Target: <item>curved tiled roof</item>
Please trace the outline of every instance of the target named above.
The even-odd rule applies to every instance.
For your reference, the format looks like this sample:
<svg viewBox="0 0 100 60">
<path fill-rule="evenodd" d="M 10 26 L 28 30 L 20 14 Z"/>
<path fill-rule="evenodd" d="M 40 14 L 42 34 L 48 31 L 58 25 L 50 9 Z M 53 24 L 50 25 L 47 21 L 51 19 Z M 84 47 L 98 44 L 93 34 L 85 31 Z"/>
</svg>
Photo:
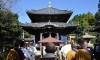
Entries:
<svg viewBox="0 0 100 60">
<path fill-rule="evenodd" d="M 100 24 L 96 26 L 89 30 L 92 32 L 96 32 L 100 31 Z"/>
<path fill-rule="evenodd" d="M 38 14 L 63 14 L 74 13 L 70 10 L 71 11 L 65 10 L 60 10 L 56 8 L 50 7 L 46 7 L 48 8 L 45 8 L 37 10 L 33 10 L 29 11 L 28 9 L 27 13 Z"/>
<path fill-rule="evenodd" d="M 20 26 L 25 27 L 25 26 L 28 27 L 44 27 L 50 25 L 48 26 L 60 27 L 69 27 L 78 26 L 78 24 L 65 23 L 55 22 L 41 22 L 39 23 L 30 23 L 24 24 L 20 24 Z"/>
<path fill-rule="evenodd" d="M 64 41 L 62 41 L 57 39 L 49 36 L 49 37 L 39 41 L 37 42 L 42 43 L 53 42 L 60 43 Z"/>
</svg>

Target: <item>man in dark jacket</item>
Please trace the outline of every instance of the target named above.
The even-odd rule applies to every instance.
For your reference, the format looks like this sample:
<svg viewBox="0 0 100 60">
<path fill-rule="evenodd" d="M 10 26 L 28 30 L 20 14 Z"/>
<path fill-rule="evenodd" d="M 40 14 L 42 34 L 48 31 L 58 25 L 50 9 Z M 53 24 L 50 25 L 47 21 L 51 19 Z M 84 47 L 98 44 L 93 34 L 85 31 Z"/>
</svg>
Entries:
<svg viewBox="0 0 100 60">
<path fill-rule="evenodd" d="M 46 50 L 45 48 L 46 54 L 41 58 L 48 60 L 48 59 L 55 60 L 60 60 L 60 58 L 56 56 L 55 55 L 56 48 L 54 43 L 47 43 L 46 46 Z"/>
<path fill-rule="evenodd" d="M 43 56 L 43 58 L 53 58 L 54 57 L 55 58 L 56 57 L 54 53 L 55 53 L 56 49 L 55 44 L 51 43 L 47 43 L 45 51 L 46 51 L 46 55 Z"/>
</svg>

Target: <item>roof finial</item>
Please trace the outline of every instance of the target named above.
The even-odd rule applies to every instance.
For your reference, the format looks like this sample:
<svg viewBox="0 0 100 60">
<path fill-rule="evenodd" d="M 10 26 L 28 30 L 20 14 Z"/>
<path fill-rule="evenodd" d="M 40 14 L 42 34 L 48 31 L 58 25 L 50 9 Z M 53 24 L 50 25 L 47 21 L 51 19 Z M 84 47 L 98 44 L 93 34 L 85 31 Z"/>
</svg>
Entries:
<svg viewBox="0 0 100 60">
<path fill-rule="evenodd" d="M 49 2 L 48 7 L 51 7 L 51 2 Z"/>
</svg>

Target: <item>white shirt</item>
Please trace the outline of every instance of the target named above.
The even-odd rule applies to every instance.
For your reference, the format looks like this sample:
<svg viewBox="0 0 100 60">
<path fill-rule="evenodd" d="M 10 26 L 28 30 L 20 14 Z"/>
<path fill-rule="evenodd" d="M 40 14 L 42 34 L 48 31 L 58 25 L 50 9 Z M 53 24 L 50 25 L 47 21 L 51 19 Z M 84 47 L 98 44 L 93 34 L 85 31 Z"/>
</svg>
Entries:
<svg viewBox="0 0 100 60">
<path fill-rule="evenodd" d="M 68 44 L 64 46 L 61 48 L 61 53 L 62 53 L 65 58 L 66 56 L 69 50 L 70 52 L 71 48 L 71 44 Z"/>
<path fill-rule="evenodd" d="M 35 47 L 34 46 L 30 46 L 30 53 L 31 51 L 32 55 L 36 55 L 35 54 L 37 51 Z"/>
<path fill-rule="evenodd" d="M 37 52 L 36 48 L 33 46 L 29 46 L 31 47 L 27 47 L 28 53 L 29 51 L 30 57 L 29 56 L 30 60 L 34 60 L 32 58 L 34 57 L 36 52 Z"/>
<path fill-rule="evenodd" d="M 21 49 L 24 54 L 26 58 L 29 58 L 30 56 L 26 48 L 21 47 Z"/>
</svg>

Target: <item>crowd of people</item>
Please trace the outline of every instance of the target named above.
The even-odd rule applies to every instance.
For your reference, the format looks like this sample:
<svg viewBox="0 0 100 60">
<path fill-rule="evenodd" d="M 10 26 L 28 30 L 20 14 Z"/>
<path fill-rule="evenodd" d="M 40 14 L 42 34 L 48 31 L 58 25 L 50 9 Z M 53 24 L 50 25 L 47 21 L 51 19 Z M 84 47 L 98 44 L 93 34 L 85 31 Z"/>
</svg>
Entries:
<svg viewBox="0 0 100 60">
<path fill-rule="evenodd" d="M 60 53 L 59 55 L 55 55 L 55 53 L 57 50 L 57 49 L 54 43 L 47 43 L 45 47 L 45 50 L 46 54 L 41 57 L 38 58 L 38 60 L 40 59 L 41 60 L 41 59 L 44 60 L 42 59 L 46 60 L 52 58 L 54 58 L 51 60 L 93 60 L 94 59 L 94 55 L 93 51 L 89 48 L 88 49 L 88 45 L 87 41 L 86 41 L 82 39 L 80 39 L 77 47 L 76 45 L 72 43 L 68 40 L 67 41 L 64 45 L 64 47 L 63 45 L 60 51 L 59 49 Z M 21 44 L 15 43 L 14 48 L 10 50 L 7 56 L 7 59 L 5 60 L 36 60 L 35 57 L 35 55 L 37 51 L 34 45 L 32 44 L 25 45 L 25 43 L 23 42 L 19 43 Z M 96 60 L 100 60 L 100 59 L 96 59 Z M 15 51 L 17 52 L 14 52 Z"/>
<path fill-rule="evenodd" d="M 66 45 L 65 43 L 65 47 L 64 45 L 61 50 L 62 54 L 62 60 L 93 60 L 93 54 L 91 50 L 92 49 L 87 48 L 88 46 L 88 45 L 87 41 L 83 40 L 80 40 L 79 47 L 75 46 L 77 45 L 72 44 L 71 45 L 68 41 Z M 66 46 L 71 46 L 69 47 Z M 71 47 L 71 48 L 70 49 L 70 47 Z M 70 50 L 67 50 L 68 49 Z"/>
<path fill-rule="evenodd" d="M 6 60 L 35 60 L 35 54 L 37 50 L 36 49 L 34 45 L 32 44 L 26 44 L 22 41 L 23 42 L 17 43 L 14 44 L 14 48 L 10 49 L 10 50 L 7 56 Z"/>
</svg>

